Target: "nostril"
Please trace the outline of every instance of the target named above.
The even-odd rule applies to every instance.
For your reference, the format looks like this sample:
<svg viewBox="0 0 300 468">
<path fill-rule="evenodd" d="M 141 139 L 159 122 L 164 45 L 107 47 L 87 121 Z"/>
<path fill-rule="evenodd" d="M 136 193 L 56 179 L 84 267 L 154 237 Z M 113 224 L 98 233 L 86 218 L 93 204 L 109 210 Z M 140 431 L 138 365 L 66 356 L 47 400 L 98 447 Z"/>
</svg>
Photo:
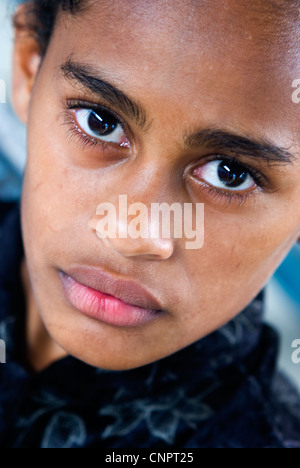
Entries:
<svg viewBox="0 0 300 468">
<path fill-rule="evenodd" d="M 145 260 L 160 261 L 169 259 L 173 255 L 174 249 L 173 242 L 172 240 L 140 239 L 132 239 L 128 238 L 124 239 L 116 238 L 107 238 L 102 240 L 106 248 L 110 248 L 118 253 L 124 257 L 128 258 L 139 257 Z"/>
</svg>

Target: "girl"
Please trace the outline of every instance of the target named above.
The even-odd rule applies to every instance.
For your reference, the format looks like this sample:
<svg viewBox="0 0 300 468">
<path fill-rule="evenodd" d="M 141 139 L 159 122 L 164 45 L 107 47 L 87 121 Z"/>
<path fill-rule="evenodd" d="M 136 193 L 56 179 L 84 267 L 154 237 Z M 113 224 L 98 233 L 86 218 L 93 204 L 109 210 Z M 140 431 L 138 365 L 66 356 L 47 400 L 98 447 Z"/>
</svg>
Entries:
<svg viewBox="0 0 300 468">
<path fill-rule="evenodd" d="M 299 1 L 254 0 L 250 3 L 236 0 L 114 0 L 38 0 L 21 4 L 15 16 L 15 39 L 13 96 L 15 111 L 28 127 L 27 161 L 21 207 L 2 205 L 0 287 L 0 338 L 7 342 L 7 363 L 0 368 L 0 444 L 7 447 L 300 447 L 300 404 L 294 390 L 276 371 L 277 337 L 262 321 L 263 295 L 260 291 L 300 236 L 300 194 L 299 111 L 292 99 L 292 84 L 299 76 Z M 149 208 L 155 203 L 179 206 L 205 204 L 205 243 L 201 249 L 186 249 L 186 237 L 163 236 L 154 219 L 146 219 L 147 231 L 161 233 L 157 236 L 124 236 L 128 221 L 117 215 L 118 237 L 99 234 L 99 204 L 108 203 L 116 207 L 121 196 L 126 196 L 133 211 L 136 203 Z"/>
</svg>

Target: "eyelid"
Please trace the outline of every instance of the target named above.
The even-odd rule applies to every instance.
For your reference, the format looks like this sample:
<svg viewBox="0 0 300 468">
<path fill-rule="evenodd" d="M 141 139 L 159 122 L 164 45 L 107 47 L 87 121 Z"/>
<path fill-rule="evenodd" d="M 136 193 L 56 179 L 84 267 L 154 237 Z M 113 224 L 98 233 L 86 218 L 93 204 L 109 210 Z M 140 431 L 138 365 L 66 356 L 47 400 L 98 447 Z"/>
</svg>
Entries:
<svg viewBox="0 0 300 468">
<path fill-rule="evenodd" d="M 272 193 L 276 192 L 269 179 L 266 175 L 252 166 L 251 166 L 235 156 L 233 157 L 215 152 L 203 157 L 203 159 L 188 166 L 185 171 L 185 176 L 191 179 L 198 188 L 199 191 L 203 191 L 213 201 L 217 203 L 225 202 L 222 204 L 225 208 L 232 204 L 236 204 L 239 209 L 244 205 L 252 200 L 254 202 L 258 195 Z M 221 160 L 222 161 L 235 162 L 244 167 L 253 179 L 256 185 L 254 188 L 241 191 L 235 191 L 223 189 L 209 184 L 205 181 L 194 176 L 195 169 L 202 167 L 211 162 Z"/>
<path fill-rule="evenodd" d="M 79 146 L 82 151 L 88 148 L 94 149 L 92 148 L 100 147 L 103 152 L 109 152 L 110 160 L 116 153 L 116 149 L 120 156 L 120 151 L 129 151 L 131 146 L 130 140 L 117 115 L 109 109 L 94 103 L 90 103 L 76 99 L 68 99 L 67 101 L 63 101 L 64 110 L 61 115 L 63 116 L 64 120 L 63 125 L 68 126 L 67 134 L 71 142 L 74 138 L 78 140 Z M 122 128 L 130 144 L 130 147 L 123 147 L 112 142 L 108 142 L 99 138 L 95 138 L 90 135 L 87 135 L 80 126 L 74 114 L 78 109 L 83 109 L 92 110 L 99 113 L 105 111 L 111 114 Z"/>
<path fill-rule="evenodd" d="M 190 172 L 192 172 L 198 167 L 204 166 L 210 162 L 216 161 L 218 160 L 223 161 L 234 162 L 245 168 L 253 179 L 257 186 L 261 188 L 267 192 L 272 192 L 271 183 L 268 177 L 261 171 L 257 169 L 252 165 L 251 165 L 246 162 L 244 162 L 243 158 L 239 158 L 235 155 L 236 156 L 231 156 L 227 154 L 226 155 L 221 153 L 215 152 L 216 153 L 211 153 L 203 158 L 203 160 L 193 164 L 189 169 Z"/>
<path fill-rule="evenodd" d="M 256 189 L 245 191 L 239 192 L 235 191 L 231 191 L 227 192 L 227 191 L 209 186 L 208 184 L 202 183 L 202 189 L 208 191 L 210 197 L 214 200 L 222 199 L 226 203 L 226 207 L 230 205 L 234 202 L 238 204 L 239 207 L 242 207 L 246 203 L 254 198 L 259 190 L 263 190 L 258 187 Z"/>
<path fill-rule="evenodd" d="M 236 203 L 239 208 L 249 201 L 254 199 L 258 194 L 263 192 L 263 190 L 259 185 L 251 189 L 240 191 L 227 190 L 211 185 L 206 182 L 195 177 L 192 176 L 193 184 L 196 184 L 198 190 L 202 192 L 207 193 L 209 197 L 212 201 L 216 200 L 217 202 L 220 200 L 224 202 L 223 205 L 226 207 L 232 204 L 232 203 Z"/>
<path fill-rule="evenodd" d="M 127 137 L 130 141 L 134 140 L 134 137 L 130 127 L 126 121 L 117 113 L 112 109 L 106 105 L 101 103 L 92 102 L 80 99 L 67 99 L 66 103 L 69 110 L 84 109 L 88 110 L 92 110 L 97 113 L 100 113 L 104 111 L 110 113 L 122 127 Z"/>
</svg>

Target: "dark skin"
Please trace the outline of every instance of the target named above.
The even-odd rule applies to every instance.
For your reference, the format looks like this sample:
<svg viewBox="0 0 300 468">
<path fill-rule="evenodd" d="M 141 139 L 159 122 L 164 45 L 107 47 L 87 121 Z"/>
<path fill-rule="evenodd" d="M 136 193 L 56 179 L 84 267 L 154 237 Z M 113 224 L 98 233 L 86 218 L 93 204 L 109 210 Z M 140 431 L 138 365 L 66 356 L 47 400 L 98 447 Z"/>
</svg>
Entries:
<svg viewBox="0 0 300 468">
<path fill-rule="evenodd" d="M 36 42 L 22 31 L 16 31 L 14 101 L 17 114 L 28 125 L 28 156 L 22 201 L 22 221 L 26 258 L 23 267 L 23 277 L 28 299 L 27 352 L 32 366 L 36 371 L 69 353 L 92 365 L 109 369 L 132 369 L 165 357 L 206 336 L 232 319 L 256 296 L 300 236 L 300 218 L 299 107 L 293 104 L 291 84 L 300 73 L 297 58 L 299 54 L 297 15 L 276 11 L 269 1 L 255 0 L 250 4 L 234 0 L 199 2 L 118 0 L 112 3 L 96 2 L 74 17 L 66 13 L 59 13 L 54 34 L 42 63 Z M 75 265 L 98 266 L 119 278 L 134 279 L 148 288 L 162 303 L 164 311 L 157 320 L 140 327 L 120 329 L 88 318 L 70 306 L 65 300 L 57 271 Z M 98 240 L 94 227 L 96 207 L 103 201 L 115 203 L 120 194 L 127 194 L 130 202 L 205 203 L 205 246 L 199 251 L 190 251 L 185 248 L 185 239 L 136 240 L 122 239 Z M 84 145 L 79 132 L 74 133 L 75 108 L 68 109 L 71 100 L 74 106 L 100 104 L 110 108 L 126 122 L 128 146 L 124 147 L 113 141 L 105 145 Z M 215 179 L 204 180 L 208 166 L 224 157 L 236 159 L 251 171 L 252 184 L 244 190 L 234 192 L 214 185 Z M 95 79 L 98 84 L 108 83 L 139 105 L 143 119 L 137 120 L 119 101 L 113 104 L 95 92 Z M 22 16 L 24 7 L 17 13 Z"/>
</svg>

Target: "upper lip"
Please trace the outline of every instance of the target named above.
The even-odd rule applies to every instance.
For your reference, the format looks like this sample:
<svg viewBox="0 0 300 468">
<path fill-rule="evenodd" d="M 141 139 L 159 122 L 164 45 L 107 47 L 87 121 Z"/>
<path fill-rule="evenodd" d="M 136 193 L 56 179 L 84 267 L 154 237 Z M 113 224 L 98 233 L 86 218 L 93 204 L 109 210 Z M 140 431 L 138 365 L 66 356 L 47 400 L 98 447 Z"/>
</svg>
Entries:
<svg viewBox="0 0 300 468">
<path fill-rule="evenodd" d="M 162 311 L 161 305 L 159 302 L 146 288 L 132 280 L 116 279 L 110 274 L 98 268 L 81 266 L 83 267 L 75 267 L 63 272 L 69 276 L 78 283 L 102 293 L 112 296 L 127 304 L 141 308 L 154 310 L 157 311 Z"/>
</svg>

